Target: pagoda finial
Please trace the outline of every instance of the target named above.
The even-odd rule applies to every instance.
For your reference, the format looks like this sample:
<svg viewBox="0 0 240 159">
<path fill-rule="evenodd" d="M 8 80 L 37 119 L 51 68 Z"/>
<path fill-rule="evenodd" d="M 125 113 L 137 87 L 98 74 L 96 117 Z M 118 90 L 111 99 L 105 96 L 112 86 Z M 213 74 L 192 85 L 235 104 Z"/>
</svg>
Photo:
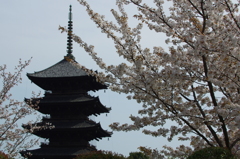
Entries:
<svg viewBox="0 0 240 159">
<path fill-rule="evenodd" d="M 68 35 L 67 40 L 68 38 L 67 43 L 67 56 L 69 59 L 73 59 L 73 60 L 75 59 L 73 55 L 72 54 L 72 31 L 73 27 L 72 29 L 73 24 L 71 23 L 73 23 L 72 20 L 72 7 L 70 4 L 69 9 L 69 15 L 68 19 L 69 17 L 68 26 Z"/>
<path fill-rule="evenodd" d="M 69 19 L 71 22 L 72 18 L 72 11 L 71 13 L 72 9 L 72 6 L 70 4 L 69 13 Z"/>
</svg>

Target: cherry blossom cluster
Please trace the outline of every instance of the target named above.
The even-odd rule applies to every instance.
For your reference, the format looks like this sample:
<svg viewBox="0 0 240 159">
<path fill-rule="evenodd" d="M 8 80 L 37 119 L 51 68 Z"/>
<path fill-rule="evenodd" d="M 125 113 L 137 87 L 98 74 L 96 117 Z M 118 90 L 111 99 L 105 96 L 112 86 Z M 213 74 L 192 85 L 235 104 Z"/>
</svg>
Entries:
<svg viewBox="0 0 240 159">
<path fill-rule="evenodd" d="M 181 145 L 175 149 L 165 146 L 158 154 L 175 157 L 183 158 L 195 151 L 204 147 L 211 146 L 224 147 L 230 150 L 234 154 L 240 153 L 237 148 L 240 143 L 240 73 L 240 39 L 240 16 L 238 12 L 239 8 L 240 2 L 228 0 L 170 0 L 172 5 L 166 13 L 163 0 L 153 0 L 154 6 L 148 6 L 147 1 L 139 0 L 115 0 L 119 10 L 110 10 L 116 21 L 116 23 L 106 20 L 104 16 L 95 12 L 85 0 L 78 0 L 80 4 L 84 6 L 90 17 L 99 29 L 109 38 L 113 40 L 118 55 L 124 58 L 127 62 L 116 65 L 107 65 L 98 55 L 94 50 L 94 46 L 90 45 L 74 34 L 74 39 L 93 59 L 104 72 L 97 73 L 88 70 L 89 74 L 96 76 L 99 81 L 108 83 L 112 91 L 126 94 L 129 100 L 135 100 L 142 105 L 137 116 L 129 116 L 133 123 L 114 123 L 109 126 L 114 130 L 121 131 L 141 130 L 145 134 L 157 137 L 162 136 L 171 141 L 177 137 L 181 142 L 186 140 L 190 142 L 190 147 Z M 144 25 L 150 30 L 160 33 L 164 33 L 167 37 L 165 41 L 168 45 L 168 49 L 163 49 L 163 47 L 156 46 L 152 48 L 142 48 L 141 43 L 141 32 Z M 125 10 L 126 6 L 131 4 L 139 10 L 133 17 L 130 17 Z M 129 22 L 131 18 L 136 18 L 140 22 L 134 27 L 130 27 Z M 168 127 L 165 126 L 168 121 L 174 121 L 175 125 Z M 157 130 L 150 130 L 146 128 L 151 125 Z M 67 32 L 67 28 L 59 27 L 62 31 Z M 150 152 L 157 154 L 155 150 Z"/>
<path fill-rule="evenodd" d="M 27 133 L 27 131 L 22 128 L 19 122 L 20 120 L 25 118 L 28 115 L 34 114 L 34 109 L 23 102 L 18 101 L 12 98 L 11 89 L 16 86 L 22 81 L 21 74 L 24 69 L 30 64 L 30 60 L 24 62 L 20 59 L 18 64 L 15 68 L 15 72 L 7 72 L 7 66 L 5 65 L 0 66 L 0 78 L 2 82 L 0 93 L 0 149 L 11 157 L 17 157 L 19 150 L 27 149 L 37 144 L 38 140 L 31 138 L 31 134 Z"/>
</svg>

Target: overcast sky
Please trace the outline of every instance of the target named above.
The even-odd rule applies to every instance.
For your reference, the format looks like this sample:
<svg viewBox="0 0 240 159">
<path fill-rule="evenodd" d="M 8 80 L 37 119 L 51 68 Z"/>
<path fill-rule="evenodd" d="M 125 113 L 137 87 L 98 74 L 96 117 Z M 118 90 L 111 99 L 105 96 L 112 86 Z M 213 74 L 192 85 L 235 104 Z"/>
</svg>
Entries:
<svg viewBox="0 0 240 159">
<path fill-rule="evenodd" d="M 42 70 L 54 64 L 63 59 L 66 54 L 67 36 L 64 32 L 62 35 L 58 29 L 59 25 L 63 26 L 67 26 L 69 7 L 70 3 L 72 5 L 73 21 L 73 32 L 80 36 L 83 40 L 95 46 L 95 50 L 103 59 L 108 64 L 117 64 L 123 61 L 115 52 L 113 42 L 102 33 L 89 18 L 84 7 L 79 4 L 76 0 L 15 0 L 0 0 L 0 18 L 1 22 L 0 29 L 0 39 L 1 65 L 6 64 L 11 71 L 18 62 L 18 59 L 27 60 L 33 57 L 30 66 L 26 68 L 23 74 L 23 83 L 13 90 L 14 97 L 20 100 L 31 97 L 31 91 L 39 92 L 43 90 L 32 83 L 26 76 L 26 72 L 30 73 Z M 177 146 L 180 143 L 176 142 L 168 143 L 166 139 L 162 137 L 157 138 L 145 135 L 137 131 L 131 132 L 114 132 L 111 138 L 107 138 L 96 142 L 97 149 L 113 151 L 125 155 L 133 151 L 138 151 L 136 147 L 143 146 L 160 149 L 164 144 Z M 128 117 L 131 114 L 136 114 L 138 110 L 142 107 L 134 101 L 127 100 L 124 95 L 115 93 L 110 91 L 101 91 L 96 94 L 104 105 L 113 109 L 108 115 L 104 114 L 99 117 L 95 118 L 96 122 L 100 122 L 104 130 L 112 131 L 108 126 L 113 122 L 125 123 L 130 121 Z M 94 10 L 96 10 L 100 13 L 106 15 L 106 19 L 113 19 L 110 10 L 112 8 L 116 8 L 114 0 L 88 0 Z M 90 69 L 99 70 L 94 62 L 83 49 L 76 44 L 73 45 L 73 54 L 78 62 Z M 153 32 L 145 32 L 145 37 L 142 42 L 144 46 L 152 47 L 153 45 L 164 46 L 164 37 Z M 133 13 L 136 10 L 130 7 L 129 11 Z M 131 23 L 135 21 L 133 19 Z"/>
</svg>

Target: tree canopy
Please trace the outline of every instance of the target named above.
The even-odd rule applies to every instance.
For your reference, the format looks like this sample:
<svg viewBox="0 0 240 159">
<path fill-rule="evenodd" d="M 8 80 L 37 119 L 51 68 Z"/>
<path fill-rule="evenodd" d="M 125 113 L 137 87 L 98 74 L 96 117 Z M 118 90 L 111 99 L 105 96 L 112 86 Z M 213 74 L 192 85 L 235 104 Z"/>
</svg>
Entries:
<svg viewBox="0 0 240 159">
<path fill-rule="evenodd" d="M 112 91 L 128 94 L 127 98 L 135 100 L 143 106 L 138 112 L 138 116 L 129 116 L 133 123 L 113 123 L 109 126 L 115 131 L 124 131 L 140 130 L 147 135 L 167 137 L 170 142 L 176 135 L 180 141 L 190 141 L 190 146 L 181 145 L 175 149 L 165 146 L 165 149 L 160 151 L 164 156 L 183 157 L 205 147 L 225 147 L 233 153 L 237 153 L 240 137 L 240 133 L 239 128 L 240 124 L 240 76 L 239 72 L 240 68 L 240 56 L 239 52 L 240 48 L 240 17 L 238 12 L 240 1 L 222 0 L 170 0 L 171 7 L 165 9 L 163 0 L 154 0 L 152 6 L 148 5 L 149 1 L 135 0 L 115 0 L 119 10 L 110 10 L 116 21 L 114 22 L 106 20 L 103 15 L 95 12 L 85 0 L 78 0 L 80 4 L 84 6 L 90 17 L 96 24 L 96 26 L 114 42 L 117 54 L 125 59 L 125 63 L 114 65 L 107 65 L 98 55 L 94 50 L 94 46 L 89 44 L 76 35 L 73 35 L 76 42 L 88 52 L 104 72 L 96 73 L 86 69 L 84 66 L 80 66 L 91 74 L 96 76 L 99 81 L 108 83 Z M 147 26 L 149 30 L 155 31 L 157 33 L 164 33 L 166 37 L 165 41 L 169 48 L 165 50 L 160 43 L 152 48 L 143 48 L 141 45 L 141 33 L 143 26 Z M 139 9 L 134 16 L 139 22 L 135 27 L 130 27 L 129 22 L 130 17 L 125 9 L 127 5 L 131 5 Z M 173 121 L 177 123 L 169 128 L 165 127 L 167 121 Z M 154 126 L 157 130 L 150 130 L 145 127 Z M 59 27 L 60 30 L 67 32 L 67 28 Z"/>
<path fill-rule="evenodd" d="M 19 64 L 15 68 L 14 72 L 7 72 L 7 65 L 0 66 L 0 77 L 2 84 L 0 88 L 0 149 L 10 157 L 17 157 L 19 151 L 25 149 L 29 148 L 35 145 L 39 139 L 31 138 L 31 134 L 27 133 L 28 132 L 19 126 L 21 125 L 20 121 L 29 115 L 33 115 L 35 111 L 31 107 L 27 106 L 24 102 L 14 99 L 12 93 L 11 95 L 11 90 L 19 84 L 20 84 L 22 80 L 21 75 L 22 71 L 30 64 L 30 60 L 24 62 L 21 60 L 19 60 Z"/>
</svg>

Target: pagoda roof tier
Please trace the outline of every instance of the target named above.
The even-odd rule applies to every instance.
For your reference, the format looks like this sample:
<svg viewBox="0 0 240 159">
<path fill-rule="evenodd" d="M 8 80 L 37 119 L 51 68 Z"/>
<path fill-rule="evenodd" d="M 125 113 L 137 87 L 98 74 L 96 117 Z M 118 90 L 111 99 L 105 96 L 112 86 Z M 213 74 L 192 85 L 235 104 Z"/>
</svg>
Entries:
<svg viewBox="0 0 240 159">
<path fill-rule="evenodd" d="M 36 110 L 44 114 L 73 114 L 71 115 L 83 114 L 88 116 L 91 115 L 98 115 L 102 113 L 108 113 L 111 109 L 104 106 L 102 104 L 99 99 L 99 97 L 93 97 L 86 95 L 85 96 L 79 95 L 49 95 L 42 98 L 29 99 L 25 99 L 26 103 L 35 105 L 37 102 L 38 109 Z"/>
<path fill-rule="evenodd" d="M 40 149 L 29 150 L 23 151 L 20 152 L 22 156 L 26 156 L 29 159 L 65 159 L 72 159 L 76 157 L 77 155 L 90 152 L 92 151 L 96 151 L 96 148 L 92 146 L 87 146 L 89 147 L 59 147 L 43 147 Z"/>
<path fill-rule="evenodd" d="M 44 69 L 44 70 L 33 73 L 29 73 L 26 75 L 33 77 L 46 78 L 50 78 L 67 77 L 73 77 L 84 76 L 88 76 L 88 74 L 83 70 L 77 66 L 77 62 L 71 62 L 68 60 L 64 59 L 62 60 L 48 68 Z"/>
<path fill-rule="evenodd" d="M 93 101 L 101 103 L 100 102 L 99 97 L 93 97 L 89 95 L 85 94 L 45 94 L 45 96 L 41 98 L 34 98 L 33 97 L 32 102 L 36 101 L 40 101 L 39 104 L 42 105 L 46 104 L 49 105 L 53 104 L 70 103 L 83 103 Z M 29 101 L 29 99 L 24 100 L 27 101 Z"/>
<path fill-rule="evenodd" d="M 80 89 L 88 91 L 91 90 L 95 91 L 101 89 L 105 89 L 108 87 L 107 86 L 96 81 L 96 77 L 88 75 L 83 69 L 81 69 L 79 65 L 75 61 L 71 60 L 71 61 L 64 59 L 49 68 L 37 72 L 31 73 L 27 73 L 28 78 L 34 83 L 40 87 L 45 90 L 59 91 L 64 90 L 78 90 Z"/>
<path fill-rule="evenodd" d="M 49 122 L 41 122 L 34 125 L 23 125 L 24 128 L 29 129 L 36 127 L 37 128 L 33 130 L 33 134 L 43 138 L 50 138 L 50 140 L 55 140 L 59 141 L 70 140 L 74 137 L 74 138 L 79 139 L 83 138 L 89 141 L 94 139 L 99 140 L 97 139 L 101 139 L 104 137 L 111 137 L 112 133 L 102 129 L 100 123 L 96 123 L 92 121 L 81 121 L 75 120 L 77 121 L 71 120 L 49 120 Z"/>
</svg>

